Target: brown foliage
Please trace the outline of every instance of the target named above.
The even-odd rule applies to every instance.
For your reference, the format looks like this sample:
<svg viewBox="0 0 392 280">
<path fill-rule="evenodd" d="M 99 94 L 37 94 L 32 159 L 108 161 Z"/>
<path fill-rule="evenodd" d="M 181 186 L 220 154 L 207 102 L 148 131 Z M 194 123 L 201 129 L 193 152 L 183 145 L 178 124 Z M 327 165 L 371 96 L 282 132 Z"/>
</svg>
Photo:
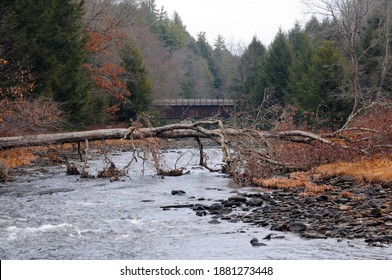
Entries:
<svg viewBox="0 0 392 280">
<path fill-rule="evenodd" d="M 4 137 L 31 134 L 36 134 L 54 132 L 59 130 L 65 123 L 60 110 L 58 104 L 47 98 L 39 98 L 32 100 L 21 97 L 14 100 L 5 102 L 0 106 L 4 113 L 3 112 L 2 122 L 0 122 L 0 136 L 6 136 Z"/>
<path fill-rule="evenodd" d="M 37 159 L 37 157 L 33 152 L 32 148 L 19 148 L 21 149 L 17 149 L 2 151 L 0 151 L 0 159 L 3 163 L 5 165 L 9 168 L 14 168 L 22 166 L 25 166 L 29 164 L 33 161 Z"/>
<path fill-rule="evenodd" d="M 349 123 L 349 124 L 346 128 L 335 133 L 335 135 L 338 139 L 342 140 L 353 149 L 369 155 L 379 154 L 387 154 L 391 152 L 392 148 L 392 106 L 390 100 L 383 103 L 373 103 L 359 112 Z"/>
<path fill-rule="evenodd" d="M 6 118 L 15 113 L 12 109 L 12 104 L 17 100 L 22 98 L 28 93 L 32 92 L 36 85 L 35 80 L 28 69 L 18 60 L 8 60 L 3 56 L 7 56 L 0 47 L 0 116 L 0 124 L 4 122 L 5 118 Z"/>
<path fill-rule="evenodd" d="M 359 112 L 356 116 L 345 128 L 334 133 L 327 131 L 312 131 L 322 139 L 307 137 L 306 131 L 306 124 L 301 124 L 301 127 L 296 126 L 293 120 L 293 113 L 287 109 L 277 123 L 274 130 L 268 133 L 249 133 L 255 129 L 245 130 L 244 136 L 229 140 L 230 145 L 235 152 L 235 156 L 231 168 L 235 177 L 242 183 L 247 181 L 268 187 L 295 187 L 304 183 L 296 180 L 276 179 L 265 181 L 259 178 L 265 178 L 295 170 L 311 170 L 321 165 L 339 162 L 353 162 L 365 157 L 384 157 L 390 154 L 392 147 L 392 107 L 387 103 L 383 104 L 375 103 Z M 377 170 L 371 169 L 362 162 L 351 169 L 368 170 L 377 178 L 370 178 L 368 173 L 354 176 L 366 177 L 370 180 L 378 180 L 385 175 L 387 169 Z M 336 170 L 336 166 L 330 168 Z M 300 133 L 292 133 L 298 131 Z"/>
<path fill-rule="evenodd" d="M 121 32 L 115 20 L 109 13 L 102 11 L 102 18 L 99 25 L 95 26 L 90 26 L 86 31 L 89 37 L 84 47 L 90 52 L 91 58 L 91 62 L 83 65 L 91 74 L 95 83 L 96 88 L 101 92 L 111 97 L 113 103 L 110 107 L 106 108 L 106 112 L 113 116 L 118 112 L 121 102 L 123 102 L 126 97 L 131 95 L 127 88 L 125 83 L 119 77 L 125 72 L 125 68 L 116 63 L 113 57 L 112 51 L 113 47 L 117 48 L 121 46 L 125 37 L 125 33 Z"/>
</svg>

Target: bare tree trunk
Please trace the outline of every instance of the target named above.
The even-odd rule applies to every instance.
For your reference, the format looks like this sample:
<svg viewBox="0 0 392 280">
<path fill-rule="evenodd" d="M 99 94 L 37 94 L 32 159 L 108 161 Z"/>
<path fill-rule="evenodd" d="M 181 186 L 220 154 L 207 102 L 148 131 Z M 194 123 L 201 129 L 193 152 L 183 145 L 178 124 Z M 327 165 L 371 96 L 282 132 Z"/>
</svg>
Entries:
<svg viewBox="0 0 392 280">
<path fill-rule="evenodd" d="M 384 28 L 385 36 L 385 51 L 384 58 L 382 64 L 382 69 L 380 78 L 379 93 L 380 95 L 381 93 L 383 85 L 384 86 L 387 73 L 390 65 L 389 64 L 389 58 L 390 40 L 390 36 L 391 30 L 390 32 L 391 16 L 391 1 L 387 0 L 386 16 L 386 20 Z"/>
<path fill-rule="evenodd" d="M 93 141 L 96 140 L 115 139 L 119 139 L 123 138 L 130 131 L 127 129 L 104 129 L 106 130 L 83 131 L 79 132 L 61 133 L 51 134 L 31 135 L 12 137 L 4 137 L 0 138 L 0 150 L 8 149 L 27 146 L 37 146 L 55 144 L 57 144 L 83 142 L 87 140 Z"/>
</svg>

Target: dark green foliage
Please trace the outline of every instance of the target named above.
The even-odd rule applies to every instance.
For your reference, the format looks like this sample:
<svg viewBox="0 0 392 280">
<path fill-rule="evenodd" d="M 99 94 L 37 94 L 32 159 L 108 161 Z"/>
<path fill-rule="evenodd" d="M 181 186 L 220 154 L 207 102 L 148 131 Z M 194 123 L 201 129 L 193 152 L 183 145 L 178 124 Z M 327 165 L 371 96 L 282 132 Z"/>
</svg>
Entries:
<svg viewBox="0 0 392 280">
<path fill-rule="evenodd" d="M 149 111 L 151 109 L 152 97 L 152 83 L 144 66 L 142 56 L 139 50 L 134 46 L 128 45 L 121 51 L 121 56 L 126 73 L 124 78 L 126 82 L 127 89 L 131 92 L 131 96 L 125 99 L 120 107 L 120 111 L 116 114 L 119 121 L 127 121 L 131 118 L 134 118 L 143 112 Z"/>
<path fill-rule="evenodd" d="M 82 27 L 83 2 L 78 4 L 71 0 L 16 0 L 6 7 L 4 16 L 2 20 L 2 30 L 8 27 L 7 37 L 17 58 L 31 66 L 31 73 L 35 77 L 37 86 L 34 90 L 36 94 L 49 97 L 60 103 L 62 109 L 71 123 L 77 123 L 82 121 L 84 117 L 84 107 L 87 102 L 88 86 L 88 76 L 82 65 L 85 61 L 86 56 L 83 37 Z"/>
<path fill-rule="evenodd" d="M 255 37 L 253 37 L 252 41 L 248 47 L 247 47 L 242 55 L 238 66 L 238 70 L 239 74 L 237 80 L 237 84 L 236 88 L 239 93 L 238 97 L 241 107 L 245 109 L 250 107 L 251 99 L 251 93 L 254 92 L 257 82 L 258 75 L 262 69 L 264 59 L 267 51 L 264 45 Z"/>
<path fill-rule="evenodd" d="M 154 32 L 158 35 L 160 40 L 164 43 L 165 47 L 171 50 L 175 50 L 183 48 L 186 44 L 188 36 L 189 36 L 183 23 L 178 13 L 174 13 L 172 20 L 168 16 L 166 11 L 162 10 L 158 15 L 157 20 L 153 28 Z"/>
<path fill-rule="evenodd" d="M 254 104 L 259 105 L 263 101 L 266 90 L 272 91 L 271 102 L 283 105 L 284 103 L 284 94 L 287 88 L 290 76 L 290 68 L 292 64 L 292 55 L 289 43 L 285 34 L 280 30 L 271 45 L 265 58 L 262 69 L 259 73 L 257 84 L 253 93 Z"/>
<path fill-rule="evenodd" d="M 300 75 L 296 75 L 291 82 L 290 93 L 287 94 L 287 98 L 291 104 L 297 107 L 302 116 L 297 115 L 298 121 L 302 122 L 306 119 L 309 125 L 328 125 L 337 127 L 343 124 L 350 112 L 351 108 L 351 103 L 345 94 L 346 85 L 344 65 L 344 61 L 338 50 L 331 41 L 325 41 L 321 46 L 315 49 L 309 61 L 308 67 L 303 69 Z"/>
</svg>

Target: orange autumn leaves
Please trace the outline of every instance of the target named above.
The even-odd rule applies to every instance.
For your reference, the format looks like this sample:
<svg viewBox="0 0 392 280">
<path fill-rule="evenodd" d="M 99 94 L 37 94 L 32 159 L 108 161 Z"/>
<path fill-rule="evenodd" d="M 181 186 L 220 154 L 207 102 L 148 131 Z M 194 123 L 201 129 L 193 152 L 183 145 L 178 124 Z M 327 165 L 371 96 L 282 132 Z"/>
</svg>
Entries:
<svg viewBox="0 0 392 280">
<path fill-rule="evenodd" d="M 108 16 L 103 22 L 102 26 L 93 29 L 89 28 L 86 30 L 88 37 L 85 47 L 91 53 L 91 62 L 84 64 L 84 66 L 92 76 L 96 87 L 103 93 L 109 95 L 112 99 L 111 105 L 105 110 L 113 116 L 118 112 L 120 105 L 125 99 L 131 95 L 125 84 L 120 77 L 125 71 L 124 67 L 113 62 L 111 50 L 113 46 L 120 47 L 126 37 L 125 33 L 121 32 L 116 25 L 114 20 Z"/>
</svg>

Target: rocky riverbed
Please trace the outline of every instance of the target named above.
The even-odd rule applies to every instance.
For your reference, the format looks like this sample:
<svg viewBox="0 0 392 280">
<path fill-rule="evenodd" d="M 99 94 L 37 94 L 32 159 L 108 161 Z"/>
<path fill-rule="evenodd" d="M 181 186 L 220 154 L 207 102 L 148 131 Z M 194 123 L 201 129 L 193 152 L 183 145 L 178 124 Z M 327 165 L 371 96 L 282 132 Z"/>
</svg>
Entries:
<svg viewBox="0 0 392 280">
<path fill-rule="evenodd" d="M 256 227 L 264 227 L 277 232 L 294 232 L 307 239 L 316 239 L 337 238 L 339 242 L 344 239 L 362 239 L 371 246 L 387 246 L 392 243 L 392 184 L 363 184 L 356 182 L 350 175 L 340 177 L 327 177 L 319 179 L 319 183 L 333 185 L 332 189 L 315 196 L 304 196 L 301 188 L 293 189 L 289 191 L 273 190 L 246 192 L 238 191 L 225 199 L 218 200 L 211 204 L 196 204 L 192 208 L 197 216 L 205 216 L 216 222 L 229 222 L 234 223 L 241 222 L 250 224 Z M 266 236 L 267 239 L 274 238 L 274 234 Z"/>
</svg>

